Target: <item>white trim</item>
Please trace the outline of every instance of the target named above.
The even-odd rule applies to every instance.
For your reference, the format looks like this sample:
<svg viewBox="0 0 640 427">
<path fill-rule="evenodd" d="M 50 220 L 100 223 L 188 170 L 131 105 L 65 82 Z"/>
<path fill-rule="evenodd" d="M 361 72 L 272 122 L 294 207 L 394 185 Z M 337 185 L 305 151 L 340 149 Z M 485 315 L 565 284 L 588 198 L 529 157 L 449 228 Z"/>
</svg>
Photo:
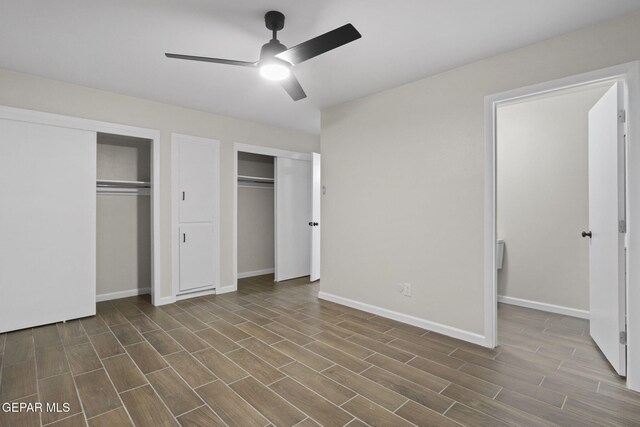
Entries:
<svg viewBox="0 0 640 427">
<path fill-rule="evenodd" d="M 578 309 L 539 302 L 507 296 L 498 295 L 498 302 L 528 308 L 574 317 L 585 319 L 590 319 L 590 311 Z"/>
<path fill-rule="evenodd" d="M 627 387 L 640 392 L 640 270 L 640 234 L 636 225 L 640 223 L 640 168 L 637 167 L 640 163 L 640 62 L 637 61 L 629 65 L 626 79 L 627 87 L 626 101 L 627 115 L 627 210 L 626 214 L 627 220 L 627 326 Z"/>
<path fill-rule="evenodd" d="M 449 326 L 433 322 L 420 318 L 353 300 L 346 298 L 323 292 L 319 292 L 318 297 L 321 299 L 350 307 L 383 317 L 391 319 L 445 335 L 451 337 L 476 344 L 483 345 L 485 341 L 485 337 L 481 335 Z"/>
<path fill-rule="evenodd" d="M 494 348 L 496 344 L 497 313 L 496 306 L 497 297 L 496 250 L 496 203 L 495 125 L 497 107 L 500 103 L 530 96 L 609 80 L 620 79 L 625 81 L 627 92 L 626 101 L 627 117 L 627 143 L 628 149 L 627 166 L 627 299 L 627 387 L 640 392 L 640 270 L 640 234 L 634 231 L 633 224 L 640 223 L 640 167 L 640 138 L 636 135 L 640 135 L 640 61 L 628 63 L 486 96 L 485 101 L 485 200 L 484 232 L 485 238 L 484 280 L 485 346 Z"/>
<path fill-rule="evenodd" d="M 237 291 L 238 277 L 238 235 L 237 237 L 238 212 L 238 146 L 244 146 L 244 144 L 235 143 L 233 151 L 233 194 L 232 207 L 233 211 L 232 216 L 232 284 Z M 274 182 L 275 180 L 275 174 L 274 176 Z"/>
<path fill-rule="evenodd" d="M 230 285 L 232 286 L 226 286 L 220 287 L 216 289 L 216 295 L 219 295 L 227 293 L 236 292 L 237 290 L 237 286 Z"/>
<path fill-rule="evenodd" d="M 485 197 L 484 216 L 485 220 L 484 245 L 484 326 L 485 341 L 484 346 L 494 348 L 497 344 L 497 284 L 497 279 L 496 248 L 497 236 L 495 216 L 496 209 L 496 182 L 495 149 L 496 127 L 495 106 L 493 101 L 485 97 L 484 107 L 485 121 Z"/>
<path fill-rule="evenodd" d="M 154 303 L 155 306 L 159 306 L 171 304 L 176 302 L 176 300 L 174 296 L 168 296 L 166 297 L 162 297 L 158 298 L 157 303 Z"/>
<path fill-rule="evenodd" d="M 258 276 L 269 274 L 273 274 L 275 270 L 274 268 L 268 268 L 270 269 L 265 269 L 247 272 L 239 273 L 237 274 L 237 278 L 240 279 Z"/>
<path fill-rule="evenodd" d="M 148 139 L 152 141 L 152 163 L 151 218 L 151 261 L 152 265 L 151 286 L 151 294 L 152 304 L 158 305 L 161 297 L 160 238 L 160 189 L 160 142 L 161 134 L 159 130 L 138 127 L 56 114 L 5 106 L 0 106 L 0 118 L 12 120 L 29 122 L 61 127 L 92 131 L 98 133 L 106 133 Z"/>
<path fill-rule="evenodd" d="M 264 146 L 247 144 L 241 143 L 235 143 L 234 146 L 235 151 L 237 151 L 263 155 L 288 158 L 300 160 L 312 161 L 312 155 L 308 153 L 297 152 L 281 149 Z M 237 180 L 237 173 L 236 178 Z"/>
<path fill-rule="evenodd" d="M 210 295 L 216 294 L 216 288 L 208 288 L 203 290 L 193 291 L 181 294 L 175 296 L 175 301 L 178 301 L 192 298 Z"/>
<path fill-rule="evenodd" d="M 129 297 L 142 295 L 151 293 L 151 288 L 145 288 L 128 290 L 96 295 L 96 302 L 108 301 L 111 300 Z"/>
<path fill-rule="evenodd" d="M 312 161 L 312 153 L 307 153 L 297 152 L 269 147 L 263 146 L 240 143 L 234 143 L 233 156 L 233 213 L 232 220 L 233 224 L 232 247 L 232 285 L 224 288 L 234 289 L 226 292 L 232 292 L 237 290 L 237 285 L 239 276 L 238 271 L 238 169 L 238 152 L 244 152 L 269 156 L 278 157 L 282 157 L 300 160 Z M 275 240 L 275 236 L 277 236 L 276 224 L 274 222 L 274 245 L 278 245 Z M 274 275 L 277 267 L 277 251 L 274 246 L 274 251 L 276 255 L 274 270 Z M 274 161 L 274 185 L 277 180 L 275 173 L 276 166 Z M 218 294 L 223 293 L 220 287 Z"/>
<path fill-rule="evenodd" d="M 171 249 L 171 294 L 175 301 L 179 288 L 179 240 L 175 237 L 179 236 L 179 203 L 176 201 L 179 200 L 179 180 L 177 176 L 179 167 L 179 148 L 177 143 L 175 142 L 172 134 L 170 143 L 171 153 L 171 163 L 170 167 L 171 173 L 171 235 L 170 239 Z"/>
<path fill-rule="evenodd" d="M 152 139 L 152 174 L 151 199 L 152 214 L 151 223 L 152 232 L 151 237 L 152 241 L 151 248 L 152 272 L 152 284 L 151 296 L 153 305 L 162 305 L 163 298 L 161 294 L 161 267 L 160 263 L 161 253 L 161 246 L 160 242 L 161 230 L 160 211 L 161 213 L 161 168 L 160 153 L 161 149 L 160 132 L 157 130 L 157 136 Z"/>
<path fill-rule="evenodd" d="M 171 282 L 172 296 L 177 300 L 189 298 L 193 295 L 192 293 L 179 295 L 180 290 L 179 285 L 179 264 L 179 202 L 180 198 L 179 177 L 179 143 L 184 142 L 192 142 L 204 144 L 212 144 L 216 151 L 216 162 L 212 167 L 216 170 L 217 176 L 217 182 L 215 206 L 213 225 L 217 237 L 216 248 L 216 253 L 218 257 L 218 269 L 213 286 L 214 288 L 219 285 L 221 276 L 220 270 L 222 264 L 220 246 L 221 242 L 220 197 L 221 192 L 220 157 L 221 153 L 219 140 L 176 133 L 171 133 L 171 240 L 171 265 L 172 269 Z"/>
<path fill-rule="evenodd" d="M 275 157 L 273 162 L 274 174 L 274 190 L 273 211 L 274 223 L 273 230 L 274 244 L 273 248 L 274 254 L 274 281 L 277 283 L 279 275 L 279 269 L 278 271 L 279 261 L 279 254 L 278 247 L 279 241 L 278 237 L 279 233 L 278 208 L 278 199 L 279 195 L 278 188 L 279 188 L 278 181 L 278 157 Z"/>
<path fill-rule="evenodd" d="M 160 131 L 151 129 L 100 121 L 44 112 L 5 106 L 0 106 L 0 117 L 7 119 L 19 121 L 32 122 L 54 126 L 106 133 L 129 136 L 147 139 L 159 139 L 160 135 Z"/>
</svg>

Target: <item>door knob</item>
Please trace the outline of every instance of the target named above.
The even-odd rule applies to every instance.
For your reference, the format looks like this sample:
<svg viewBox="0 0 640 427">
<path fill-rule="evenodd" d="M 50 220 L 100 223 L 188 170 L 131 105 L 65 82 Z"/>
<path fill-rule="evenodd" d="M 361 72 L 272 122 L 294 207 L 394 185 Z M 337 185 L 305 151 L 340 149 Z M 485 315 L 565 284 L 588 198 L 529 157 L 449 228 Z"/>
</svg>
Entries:
<svg viewBox="0 0 640 427">
<path fill-rule="evenodd" d="M 592 233 L 591 231 L 587 232 L 583 231 L 581 234 L 583 238 L 588 236 L 590 238 L 592 237 Z"/>
<path fill-rule="evenodd" d="M 318 222 L 309 222 L 309 224 L 308 222 L 309 226 L 318 226 Z"/>
</svg>

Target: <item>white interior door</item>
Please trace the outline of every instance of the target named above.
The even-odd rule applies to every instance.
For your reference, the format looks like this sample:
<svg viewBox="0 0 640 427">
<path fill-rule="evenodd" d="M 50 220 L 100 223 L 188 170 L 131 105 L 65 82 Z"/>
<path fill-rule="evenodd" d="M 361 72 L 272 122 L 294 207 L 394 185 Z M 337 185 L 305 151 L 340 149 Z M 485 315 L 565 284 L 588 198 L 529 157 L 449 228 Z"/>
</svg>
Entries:
<svg viewBox="0 0 640 427">
<path fill-rule="evenodd" d="M 173 291 L 175 295 L 196 291 L 207 291 L 220 285 L 220 185 L 220 170 L 219 141 L 186 135 L 172 134 L 172 237 L 172 252 L 173 264 L 172 273 Z"/>
<path fill-rule="evenodd" d="M 193 224 L 180 224 L 180 291 L 189 291 L 201 288 L 210 287 L 214 286 L 215 272 L 214 232 L 212 223 L 197 223 Z"/>
<path fill-rule="evenodd" d="M 281 157 L 277 157 L 275 161 L 276 180 L 275 178 L 276 202 L 275 212 L 276 218 L 275 249 L 276 253 L 275 262 L 275 281 L 281 281 L 309 275 L 311 264 L 311 228 L 308 224 L 312 216 L 311 211 L 312 163 L 307 161 Z"/>
<path fill-rule="evenodd" d="M 88 131 L 0 119 L 0 198 L 2 205 L 0 212 L 0 243 L 0 332 L 13 330 L 93 315 L 96 307 L 96 133 Z"/>
<path fill-rule="evenodd" d="M 625 318 L 625 262 L 624 233 L 619 230 L 620 221 L 625 219 L 624 154 L 623 124 L 617 116 L 623 108 L 622 88 L 620 83 L 615 83 L 594 106 L 589 113 L 589 225 L 591 234 L 590 241 L 590 331 L 592 337 L 615 370 L 621 375 L 626 375 L 626 345 L 621 344 L 620 333 L 626 331 Z"/>
<path fill-rule="evenodd" d="M 179 147 L 179 160 L 180 222 L 213 222 L 215 205 L 217 182 L 215 161 L 217 154 L 215 144 L 186 141 L 181 141 Z"/>
<path fill-rule="evenodd" d="M 318 153 L 312 153 L 313 158 L 312 163 L 312 215 L 310 225 L 312 227 L 311 238 L 311 267 L 310 280 L 315 281 L 320 279 L 320 267 L 321 235 L 320 231 L 321 223 L 320 219 L 321 215 L 321 155 Z"/>
</svg>

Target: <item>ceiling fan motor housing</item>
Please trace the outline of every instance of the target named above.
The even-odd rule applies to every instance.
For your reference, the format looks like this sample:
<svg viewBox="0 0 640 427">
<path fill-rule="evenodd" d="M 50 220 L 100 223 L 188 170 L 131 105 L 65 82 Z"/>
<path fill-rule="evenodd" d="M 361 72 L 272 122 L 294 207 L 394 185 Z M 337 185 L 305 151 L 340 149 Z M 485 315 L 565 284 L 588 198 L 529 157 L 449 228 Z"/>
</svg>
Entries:
<svg viewBox="0 0 640 427">
<path fill-rule="evenodd" d="M 284 28 L 285 16 L 281 12 L 275 11 L 270 11 L 265 14 L 265 22 L 266 28 L 272 31 L 279 31 Z"/>
</svg>

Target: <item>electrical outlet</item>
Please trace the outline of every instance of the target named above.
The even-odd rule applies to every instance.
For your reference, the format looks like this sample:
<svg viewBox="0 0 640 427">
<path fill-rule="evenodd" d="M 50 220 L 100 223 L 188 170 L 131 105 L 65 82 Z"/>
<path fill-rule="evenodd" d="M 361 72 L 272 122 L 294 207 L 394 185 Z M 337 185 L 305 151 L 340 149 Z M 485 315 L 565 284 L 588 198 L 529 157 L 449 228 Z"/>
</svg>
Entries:
<svg viewBox="0 0 640 427">
<path fill-rule="evenodd" d="M 398 282 L 396 286 L 397 292 L 402 293 L 404 292 L 405 284 L 400 282 L 399 284 Z"/>
<path fill-rule="evenodd" d="M 410 297 L 412 295 L 411 284 L 407 283 L 405 283 L 403 292 L 404 296 Z"/>
</svg>

